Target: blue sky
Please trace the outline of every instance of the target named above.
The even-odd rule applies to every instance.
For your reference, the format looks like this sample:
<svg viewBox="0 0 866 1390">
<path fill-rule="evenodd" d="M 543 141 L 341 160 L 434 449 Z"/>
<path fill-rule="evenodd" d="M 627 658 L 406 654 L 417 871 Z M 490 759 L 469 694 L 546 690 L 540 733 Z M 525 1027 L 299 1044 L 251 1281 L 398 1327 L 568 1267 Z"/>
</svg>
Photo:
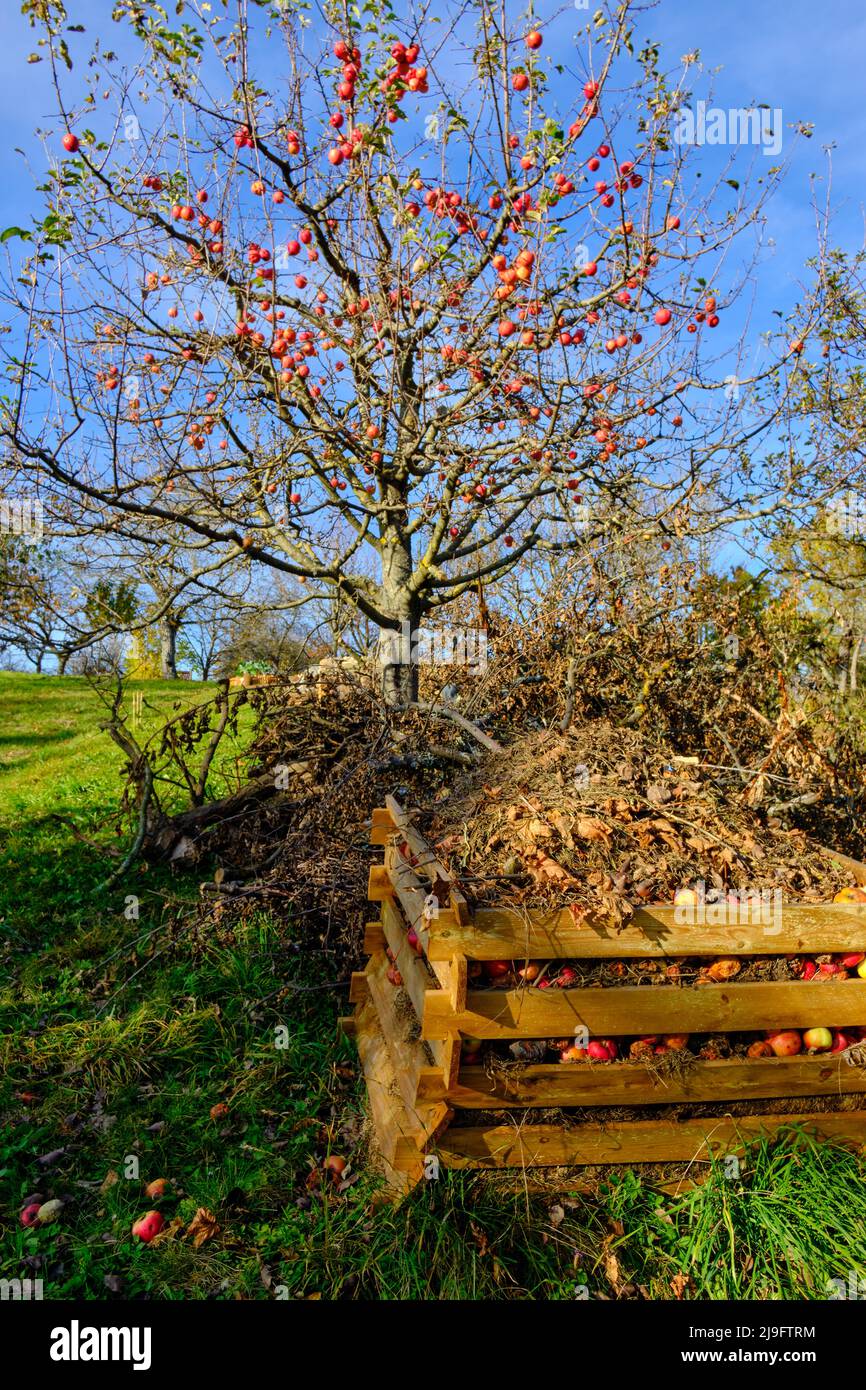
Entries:
<svg viewBox="0 0 866 1390">
<path fill-rule="evenodd" d="M 863 62 L 866 55 L 866 5 L 860 0 L 764 0 L 663 0 L 637 23 L 637 37 L 658 39 L 670 66 L 684 53 L 698 48 L 706 66 L 720 69 L 715 78 L 716 105 L 742 107 L 754 100 L 782 109 L 784 122 L 814 121 L 814 138 L 801 142 L 783 192 L 776 198 L 770 214 L 777 251 L 774 264 L 768 267 L 768 285 L 782 290 L 798 281 L 803 259 L 814 245 L 810 174 L 825 175 L 824 145 L 834 144 L 834 203 L 838 210 L 837 237 L 853 249 L 862 237 L 862 190 L 866 176 L 866 106 L 863 102 Z M 25 56 L 35 48 L 35 36 L 20 13 L 18 0 L 4 0 L 0 52 L 0 108 L 4 138 L 0 144 L 0 205 L 6 226 L 36 205 L 18 148 L 33 151 L 33 128 L 50 122 L 51 104 L 47 64 L 27 65 Z M 89 38 L 100 32 L 116 46 L 120 32 L 108 19 L 112 0 L 67 0 L 70 19 L 86 24 Z M 571 19 L 566 11 L 555 22 L 555 35 L 566 40 Z M 540 20 L 561 10 L 543 0 L 534 10 Z M 586 21 L 587 11 L 575 11 L 573 31 Z"/>
<path fill-rule="evenodd" d="M 792 154 L 792 165 L 784 183 L 767 208 L 768 231 L 775 245 L 765 257 L 754 292 L 755 308 L 749 335 L 755 343 L 762 330 L 780 327 L 771 310 L 789 311 L 800 296 L 800 285 L 809 278 L 803 263 L 816 250 L 813 192 L 822 205 L 826 196 L 827 146 L 833 146 L 833 242 L 852 252 L 861 245 L 863 234 L 863 189 L 866 185 L 866 109 L 861 98 L 866 37 L 866 2 L 855 0 L 764 0 L 663 0 L 636 20 L 635 48 L 650 38 L 662 44 L 662 68 L 675 68 L 682 54 L 699 49 L 705 73 L 696 83 L 699 95 L 711 95 L 714 106 L 742 109 L 758 102 L 782 111 L 783 159 Z M 40 177 L 46 162 L 32 132 L 41 124 L 55 132 L 49 149 L 56 154 L 58 129 L 53 119 L 48 63 L 27 65 L 26 55 L 34 50 L 36 37 L 19 11 L 19 0 L 5 0 L 0 58 L 0 104 L 5 138 L 0 143 L 0 226 L 26 225 L 39 204 L 32 175 L 18 150 L 29 152 L 33 173 Z M 587 20 L 589 11 L 543 0 L 535 5 L 535 16 L 545 29 L 544 55 L 576 59 L 570 40 Z M 100 34 L 110 46 L 124 48 L 121 30 L 109 20 L 113 0 L 67 0 L 70 21 L 82 21 L 88 33 L 73 41 L 79 54 Z M 705 147 L 700 156 L 708 183 L 730 152 Z M 742 158 L 755 164 L 757 174 L 778 161 L 747 150 Z M 800 120 L 814 125 L 813 137 L 795 142 L 791 126 Z M 575 95 L 569 78 L 558 95 Z M 517 18 L 521 7 L 509 0 L 509 12 Z"/>
<path fill-rule="evenodd" d="M 698 94 L 711 94 L 714 106 L 743 108 L 757 102 L 782 111 L 784 143 L 781 159 L 793 156 L 789 175 L 768 208 L 768 232 L 775 246 L 762 256 L 761 274 L 749 293 L 755 306 L 749 334 L 755 344 L 761 332 L 781 326 L 771 310 L 789 311 L 798 298 L 806 258 L 814 253 L 816 242 L 813 191 L 823 204 L 827 187 L 827 146 L 833 146 L 833 241 L 852 252 L 864 235 L 862 190 L 866 184 L 866 108 L 859 98 L 863 87 L 862 63 L 866 50 L 866 4 L 861 0 L 770 0 L 762 6 L 750 0 L 661 0 L 636 22 L 636 48 L 648 38 L 661 42 L 663 68 L 674 68 L 684 53 L 699 50 L 705 71 L 695 84 Z M 38 208 L 32 177 L 19 150 L 28 151 L 35 175 L 42 175 L 46 162 L 32 134 L 40 124 L 54 130 L 48 63 L 27 65 L 26 56 L 35 49 L 35 35 L 19 12 L 19 0 L 5 0 L 0 58 L 0 106 L 5 137 L 0 145 L 0 227 L 28 224 L 28 213 Z M 592 0 L 575 0 L 575 9 L 545 0 L 535 6 L 536 18 L 546 30 L 544 56 L 561 56 L 571 64 L 577 56 L 571 42 L 592 11 Z M 81 54 L 97 35 L 122 52 L 127 41 L 120 27 L 109 20 L 113 0 L 67 0 L 70 21 L 83 22 L 88 34 L 74 37 L 73 50 Z M 748 149 L 737 155 L 744 178 L 749 162 L 757 175 L 778 161 Z M 707 183 L 730 153 L 705 146 L 700 155 Z M 799 121 L 814 123 L 813 138 L 796 141 L 790 126 Z M 565 106 L 574 93 L 570 78 L 558 95 Z M 726 321 L 717 341 L 720 348 L 735 322 Z M 508 8 L 515 18 L 522 12 L 516 3 Z"/>
</svg>

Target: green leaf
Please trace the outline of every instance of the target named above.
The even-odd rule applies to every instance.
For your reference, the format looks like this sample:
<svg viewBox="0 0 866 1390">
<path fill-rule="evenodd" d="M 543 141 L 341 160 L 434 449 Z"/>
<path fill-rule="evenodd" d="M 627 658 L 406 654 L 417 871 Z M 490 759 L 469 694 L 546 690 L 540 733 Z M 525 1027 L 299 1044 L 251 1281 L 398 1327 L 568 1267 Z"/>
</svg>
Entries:
<svg viewBox="0 0 866 1390">
<path fill-rule="evenodd" d="M 32 233 L 29 231 L 16 226 L 12 226 L 3 230 L 0 234 L 0 244 L 4 243 L 16 236 L 23 240 L 32 240 Z"/>
</svg>

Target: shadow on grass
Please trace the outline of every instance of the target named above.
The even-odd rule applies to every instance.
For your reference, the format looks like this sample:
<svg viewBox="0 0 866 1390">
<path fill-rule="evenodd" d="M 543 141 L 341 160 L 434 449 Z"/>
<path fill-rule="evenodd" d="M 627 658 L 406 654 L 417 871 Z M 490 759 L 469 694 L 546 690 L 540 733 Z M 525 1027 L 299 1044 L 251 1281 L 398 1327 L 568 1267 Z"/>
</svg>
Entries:
<svg viewBox="0 0 866 1390">
<path fill-rule="evenodd" d="M 47 743 L 65 742 L 79 737 L 79 731 L 75 729 L 64 729 L 51 733 L 38 731 L 31 734 L 19 732 L 7 735 L 0 735 L 0 746 L 40 746 Z"/>
</svg>

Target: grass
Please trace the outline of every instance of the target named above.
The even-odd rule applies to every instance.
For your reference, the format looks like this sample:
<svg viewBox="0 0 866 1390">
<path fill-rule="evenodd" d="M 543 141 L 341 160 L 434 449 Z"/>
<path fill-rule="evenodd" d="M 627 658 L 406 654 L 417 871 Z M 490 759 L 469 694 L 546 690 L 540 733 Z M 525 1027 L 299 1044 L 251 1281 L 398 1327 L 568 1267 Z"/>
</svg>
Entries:
<svg viewBox="0 0 866 1390">
<path fill-rule="evenodd" d="M 442 1174 L 397 1208 L 381 1203 L 378 1179 L 365 1165 L 365 1114 L 354 1049 L 336 1033 L 335 1019 L 345 1008 L 339 961 L 296 942 L 292 924 L 253 913 L 231 929 L 215 919 L 204 928 L 190 909 L 198 879 L 139 867 L 110 895 L 93 892 L 107 871 L 106 857 L 52 817 L 57 810 L 92 838 L 103 841 L 119 795 L 121 755 L 98 729 L 100 702 L 81 680 L 0 675 L 0 836 L 4 837 L 0 908 L 4 931 L 0 1013 L 0 1277 L 41 1276 L 47 1298 L 581 1299 L 603 1297 L 792 1299 L 826 1298 L 830 1280 L 866 1279 L 866 1191 L 863 1156 L 792 1133 L 779 1143 L 754 1145 L 738 1175 L 716 1163 L 701 1188 L 665 1195 L 631 1170 L 612 1170 L 596 1192 L 531 1198 L 461 1174 Z M 201 699 L 207 688 L 142 682 L 153 725 L 180 700 Z M 35 1192 L 65 1202 L 58 1220 L 42 1228 L 23 1228 L 17 1217 L 23 1200 Z M 358 1179 L 343 1192 L 318 1184 L 321 1160 L 329 1151 L 350 1156 Z M 166 1232 L 148 1247 L 130 1237 L 132 1220 L 156 1204 L 167 1219 Z M 148 1199 L 143 1184 L 160 1176 L 170 1181 L 165 1197 Z M 242 752 L 243 728 L 222 769 Z M 129 895 L 138 898 L 138 916 L 129 914 Z M 202 1226 L 201 1208 L 216 1225 Z"/>
</svg>

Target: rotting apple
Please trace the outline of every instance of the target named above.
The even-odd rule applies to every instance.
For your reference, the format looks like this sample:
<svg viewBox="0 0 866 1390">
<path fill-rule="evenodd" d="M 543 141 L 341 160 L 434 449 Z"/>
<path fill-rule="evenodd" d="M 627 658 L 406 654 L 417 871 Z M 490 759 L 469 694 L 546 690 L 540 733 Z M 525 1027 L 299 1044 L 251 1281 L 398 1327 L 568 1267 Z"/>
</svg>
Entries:
<svg viewBox="0 0 866 1390">
<path fill-rule="evenodd" d="M 343 1174 L 348 1165 L 346 1159 L 338 1155 L 329 1155 L 322 1161 L 322 1167 L 324 1171 L 328 1172 L 332 1180 L 335 1184 L 339 1184 L 342 1180 Z"/>
<path fill-rule="evenodd" d="M 149 1243 L 163 1227 L 165 1223 L 164 1218 L 161 1213 L 155 1210 L 151 1210 L 134 1222 L 132 1228 L 132 1234 L 144 1242 Z"/>
<path fill-rule="evenodd" d="M 802 1051 L 802 1040 L 799 1032 L 795 1030 L 782 1030 L 768 1035 L 767 1041 L 775 1057 L 785 1057 L 794 1056 Z"/>
<path fill-rule="evenodd" d="M 836 893 L 833 899 L 833 903 L 866 903 L 866 890 L 858 886 L 849 886 L 843 888 Z"/>
</svg>

